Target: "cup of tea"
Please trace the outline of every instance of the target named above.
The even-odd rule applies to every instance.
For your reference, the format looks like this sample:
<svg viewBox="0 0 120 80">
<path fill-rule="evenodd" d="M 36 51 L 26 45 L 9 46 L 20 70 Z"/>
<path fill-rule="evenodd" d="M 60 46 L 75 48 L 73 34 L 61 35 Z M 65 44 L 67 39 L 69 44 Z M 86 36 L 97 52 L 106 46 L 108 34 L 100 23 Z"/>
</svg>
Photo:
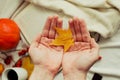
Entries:
<svg viewBox="0 0 120 80">
<path fill-rule="evenodd" d="M 3 71 L 2 76 L 2 80 L 27 80 L 28 76 L 28 74 L 26 70 L 23 68 L 16 67 L 12 68 L 7 68 Z"/>
</svg>

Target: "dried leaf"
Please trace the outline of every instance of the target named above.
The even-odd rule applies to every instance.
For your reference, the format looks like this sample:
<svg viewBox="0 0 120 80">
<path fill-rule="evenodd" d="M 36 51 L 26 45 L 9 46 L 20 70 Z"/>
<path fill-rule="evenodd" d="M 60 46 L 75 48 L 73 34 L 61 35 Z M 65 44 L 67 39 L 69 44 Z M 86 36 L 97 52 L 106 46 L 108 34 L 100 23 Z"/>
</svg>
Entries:
<svg viewBox="0 0 120 80">
<path fill-rule="evenodd" d="M 58 35 L 55 39 L 55 41 L 54 39 L 50 45 L 60 46 L 64 46 L 64 50 L 65 52 L 69 50 L 68 49 L 72 46 L 74 42 L 71 30 L 70 29 L 64 30 L 60 28 L 55 27 L 55 29 L 58 34 Z"/>
<path fill-rule="evenodd" d="M 23 58 L 22 61 L 22 67 L 26 69 L 28 73 L 28 76 L 29 78 L 33 70 L 34 66 L 34 64 L 32 64 L 29 56 L 27 56 Z"/>
</svg>

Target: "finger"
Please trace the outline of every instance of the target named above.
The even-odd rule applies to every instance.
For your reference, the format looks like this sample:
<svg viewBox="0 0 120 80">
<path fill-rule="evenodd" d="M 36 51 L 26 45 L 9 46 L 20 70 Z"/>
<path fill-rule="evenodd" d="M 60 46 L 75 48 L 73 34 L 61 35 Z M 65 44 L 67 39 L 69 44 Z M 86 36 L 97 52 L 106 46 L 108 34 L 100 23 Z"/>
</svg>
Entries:
<svg viewBox="0 0 120 80">
<path fill-rule="evenodd" d="M 86 25 L 84 21 L 85 20 L 80 20 L 80 25 L 82 36 L 82 40 L 85 42 L 89 42 L 91 38 L 88 30 L 87 29 Z"/>
<path fill-rule="evenodd" d="M 78 18 L 76 16 L 74 19 L 74 24 L 76 36 L 76 40 L 79 42 L 80 41 L 82 41 L 81 35 L 82 37 L 81 33 L 81 29 L 79 23 L 80 23 Z"/>
<path fill-rule="evenodd" d="M 62 28 L 63 23 L 62 19 L 59 18 L 57 21 L 57 27 Z"/>
<path fill-rule="evenodd" d="M 54 39 L 55 38 L 55 34 L 56 32 L 54 28 L 55 27 L 57 26 L 57 22 L 58 16 L 54 16 L 52 20 L 49 32 L 49 38 Z"/>
<path fill-rule="evenodd" d="M 62 19 L 59 18 L 57 21 L 57 26 L 55 26 L 62 29 L 63 22 Z M 55 38 L 57 35 L 58 34 L 55 34 Z"/>
<path fill-rule="evenodd" d="M 90 51 L 92 52 L 90 52 L 93 56 L 91 57 L 94 57 L 95 61 L 99 61 L 103 58 L 99 55 L 99 45 L 95 42 L 96 41 L 92 38 L 90 42 L 90 47 L 91 47 Z"/>
<path fill-rule="evenodd" d="M 99 46 L 95 41 L 93 38 L 90 40 L 90 44 L 91 52 L 97 54 L 98 54 L 99 50 Z"/>
<path fill-rule="evenodd" d="M 73 36 L 73 37 L 76 42 L 76 38 L 74 25 L 73 19 L 70 19 L 68 23 L 69 23 L 69 28 L 71 29 Z"/>
<path fill-rule="evenodd" d="M 47 37 L 49 36 L 49 31 L 52 19 L 52 16 L 49 16 L 46 21 L 45 25 L 43 29 L 42 36 Z"/>
</svg>

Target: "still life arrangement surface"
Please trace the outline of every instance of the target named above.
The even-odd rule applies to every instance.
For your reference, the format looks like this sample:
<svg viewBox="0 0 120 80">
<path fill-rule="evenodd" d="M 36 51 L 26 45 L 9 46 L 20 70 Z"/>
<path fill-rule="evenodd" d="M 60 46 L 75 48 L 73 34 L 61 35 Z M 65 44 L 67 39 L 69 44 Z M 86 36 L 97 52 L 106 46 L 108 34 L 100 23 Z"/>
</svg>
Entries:
<svg viewBox="0 0 120 80">
<path fill-rule="evenodd" d="M 1 77 L 5 69 L 10 68 L 23 68 L 27 71 L 28 77 L 28 79 L 30 75 L 34 67 L 34 66 L 31 62 L 31 60 L 28 54 L 29 45 L 25 43 L 22 39 L 20 35 L 21 34 L 20 31 L 19 27 L 14 21 L 7 18 L 3 18 L 1 19 L 0 20 L 0 77 Z"/>
</svg>

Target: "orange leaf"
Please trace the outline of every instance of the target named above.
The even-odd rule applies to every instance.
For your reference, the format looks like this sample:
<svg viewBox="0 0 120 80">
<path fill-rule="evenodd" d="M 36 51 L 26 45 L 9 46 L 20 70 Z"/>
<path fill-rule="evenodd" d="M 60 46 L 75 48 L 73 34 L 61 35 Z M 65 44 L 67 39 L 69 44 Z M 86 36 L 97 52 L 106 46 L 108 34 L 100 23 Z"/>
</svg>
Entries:
<svg viewBox="0 0 120 80">
<path fill-rule="evenodd" d="M 0 76 L 4 70 L 4 66 L 1 62 L 0 65 Z"/>
<path fill-rule="evenodd" d="M 34 68 L 34 64 L 32 63 L 31 62 L 30 58 L 31 57 L 27 56 L 23 58 L 22 61 L 22 67 L 26 69 L 28 73 L 28 76 L 29 78 Z"/>
<path fill-rule="evenodd" d="M 55 39 L 55 41 L 54 39 L 50 45 L 60 46 L 64 46 L 64 50 L 65 52 L 69 50 L 68 49 L 72 46 L 74 42 L 71 30 L 70 29 L 64 30 L 60 28 L 55 27 L 55 29 L 58 34 L 58 35 Z"/>
</svg>

